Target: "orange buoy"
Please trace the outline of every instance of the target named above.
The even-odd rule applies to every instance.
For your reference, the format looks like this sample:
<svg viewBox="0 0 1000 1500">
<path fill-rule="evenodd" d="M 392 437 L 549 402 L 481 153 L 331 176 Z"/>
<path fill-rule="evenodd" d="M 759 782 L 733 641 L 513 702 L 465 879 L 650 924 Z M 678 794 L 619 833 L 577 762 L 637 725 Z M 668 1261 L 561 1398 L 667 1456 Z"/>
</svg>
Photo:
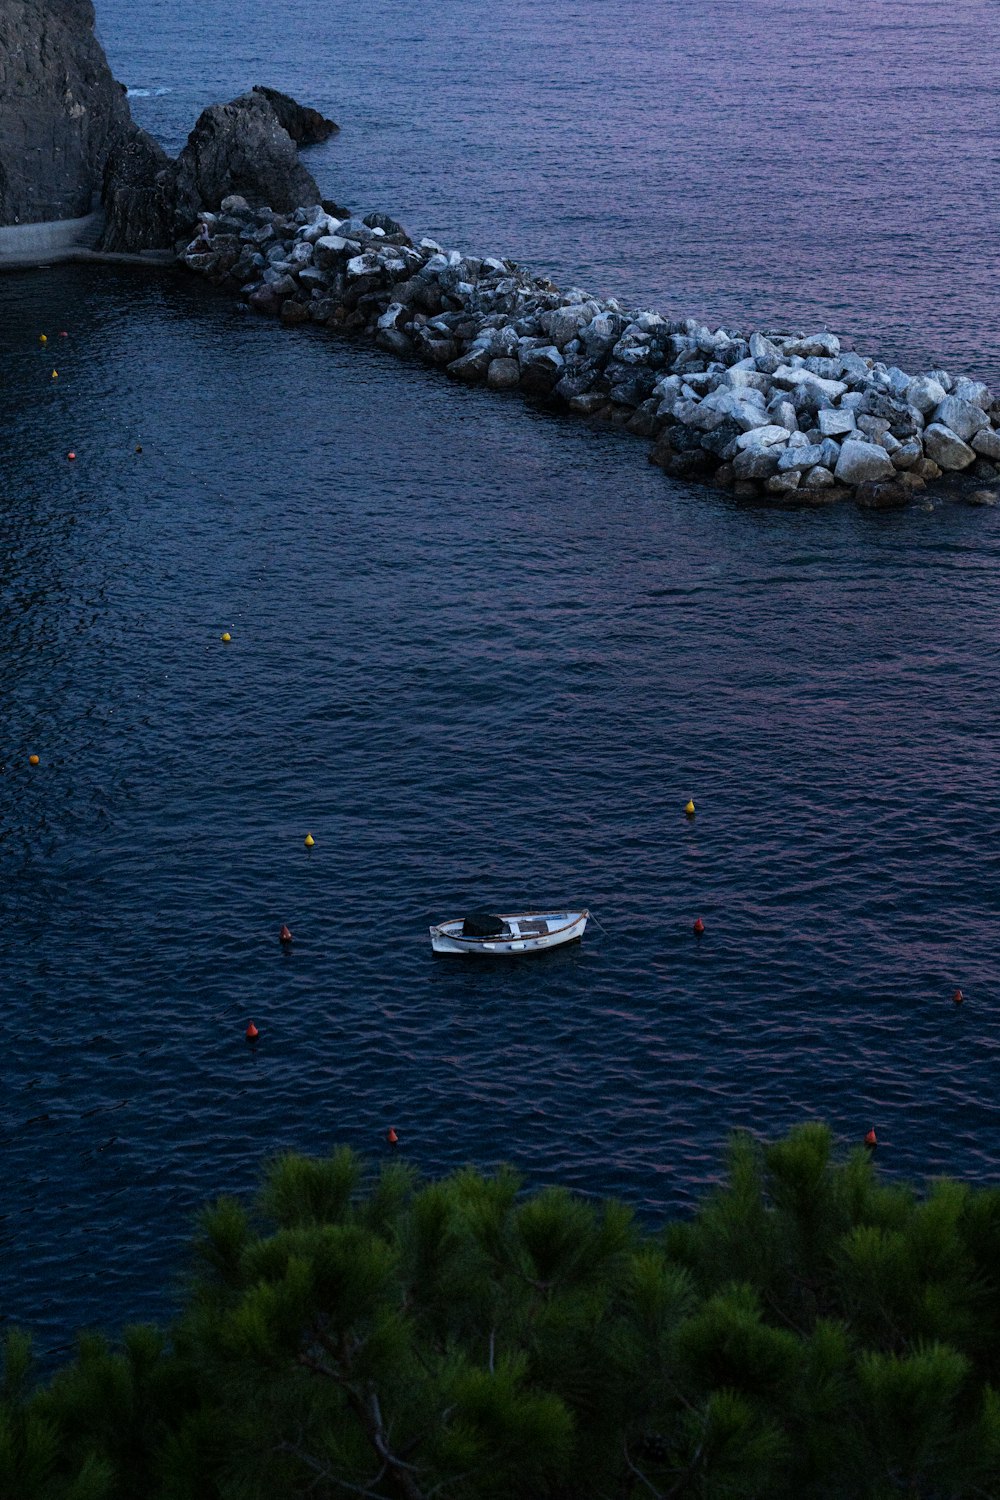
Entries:
<svg viewBox="0 0 1000 1500">
<path fill-rule="evenodd" d="M 701 918 L 695 920 L 693 927 L 693 931 L 695 935 L 700 937 L 705 932 L 705 926 Z"/>
<path fill-rule="evenodd" d="M 75 460 L 76 456 L 75 451 L 71 451 L 66 455 L 69 461 Z"/>
<path fill-rule="evenodd" d="M 390 1127 L 387 1132 L 386 1137 L 387 1143 L 392 1146 L 398 1145 L 398 1135 L 394 1128 Z"/>
<path fill-rule="evenodd" d="M 245 1036 L 247 1041 L 251 1042 L 256 1041 L 259 1035 L 258 1029 L 252 1021 L 246 1028 Z"/>
<path fill-rule="evenodd" d="M 956 989 L 953 994 L 952 998 L 954 1005 L 961 1005 L 965 999 L 961 989 Z"/>
<path fill-rule="evenodd" d="M 36 767 L 39 763 L 39 756 L 36 754 L 30 754 L 29 757 L 29 764 Z"/>
<path fill-rule="evenodd" d="M 287 925 L 282 925 L 279 934 L 279 940 L 282 944 L 286 944 L 292 942 L 292 934 Z"/>
<path fill-rule="evenodd" d="M 864 1139 L 864 1145 L 870 1149 L 878 1145 L 876 1130 L 872 1126 L 866 1133 Z"/>
</svg>

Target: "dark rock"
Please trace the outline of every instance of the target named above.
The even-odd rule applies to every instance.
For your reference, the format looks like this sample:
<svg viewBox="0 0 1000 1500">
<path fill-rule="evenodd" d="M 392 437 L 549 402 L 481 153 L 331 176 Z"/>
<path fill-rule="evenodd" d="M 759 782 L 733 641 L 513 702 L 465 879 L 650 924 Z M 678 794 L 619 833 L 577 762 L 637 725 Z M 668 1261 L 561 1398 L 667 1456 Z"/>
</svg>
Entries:
<svg viewBox="0 0 1000 1500">
<path fill-rule="evenodd" d="M 866 509 L 881 510 L 902 508 L 908 504 L 911 498 L 909 488 L 896 480 L 863 482 L 855 491 L 855 499 L 858 506 Z"/>
<path fill-rule="evenodd" d="M 386 237 L 395 241 L 400 240 L 406 244 L 413 244 L 403 226 L 383 212 L 374 212 L 365 216 L 362 221 L 364 225 L 371 229 L 382 229 Z"/>
<path fill-rule="evenodd" d="M 653 401 L 644 403 L 627 420 L 626 427 L 629 432 L 639 437 L 653 437 L 657 429 L 656 408 L 659 402 Z"/>
<path fill-rule="evenodd" d="M 165 151 L 148 133 L 132 123 L 109 152 L 104 171 L 102 200 L 106 216 L 99 247 L 107 251 L 137 253 L 146 249 L 169 248 L 173 240 L 173 179 L 172 164 Z"/>
<path fill-rule="evenodd" d="M 293 298 L 289 298 L 282 302 L 280 309 L 280 315 L 283 321 L 290 323 L 301 323 L 309 321 L 309 309 L 307 305 Z"/>
<path fill-rule="evenodd" d="M 709 432 L 702 432 L 700 436 L 700 446 L 722 459 L 728 460 L 734 457 L 737 450 L 735 446 L 736 439 L 740 437 L 742 430 L 733 420 L 727 418 Z"/>
<path fill-rule="evenodd" d="M 73 218 L 87 214 L 101 190 L 108 153 L 132 123 L 124 90 L 114 79 L 94 31 L 94 10 L 90 0 L 3 0 L 0 19 L 0 224 L 7 225 Z"/>
<path fill-rule="evenodd" d="M 272 108 L 282 128 L 299 147 L 323 142 L 339 130 L 339 126 L 311 107 L 302 105 L 290 96 L 265 86 L 255 85 L 250 92 L 261 96 Z"/>
</svg>

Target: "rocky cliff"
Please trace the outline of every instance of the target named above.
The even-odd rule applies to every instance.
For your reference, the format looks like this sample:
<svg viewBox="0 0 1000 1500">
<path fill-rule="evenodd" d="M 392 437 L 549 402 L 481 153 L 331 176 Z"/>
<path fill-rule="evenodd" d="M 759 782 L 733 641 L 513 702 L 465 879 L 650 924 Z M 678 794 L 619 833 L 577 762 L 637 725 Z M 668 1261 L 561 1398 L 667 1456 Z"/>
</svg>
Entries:
<svg viewBox="0 0 1000 1500">
<path fill-rule="evenodd" d="M 114 80 L 94 31 L 94 11 L 90 0 L 2 0 L 0 20 L 0 224 L 30 223 L 79 217 L 89 211 L 93 198 L 100 193 L 108 150 L 131 122 L 123 87 Z"/>
<path fill-rule="evenodd" d="M 123 86 L 115 81 L 95 33 L 92 0 L 0 0 L 0 227 L 76 219 L 89 213 L 99 195 L 106 214 L 100 245 L 105 251 L 134 252 L 171 247 L 190 230 L 200 212 L 216 210 L 224 197 L 237 192 L 253 205 L 285 211 L 320 198 L 318 186 L 298 158 L 297 146 L 323 140 L 338 128 L 332 121 L 274 90 L 258 86 L 227 104 L 213 105 L 202 113 L 176 162 L 169 159 L 158 143 L 132 121 Z"/>
</svg>

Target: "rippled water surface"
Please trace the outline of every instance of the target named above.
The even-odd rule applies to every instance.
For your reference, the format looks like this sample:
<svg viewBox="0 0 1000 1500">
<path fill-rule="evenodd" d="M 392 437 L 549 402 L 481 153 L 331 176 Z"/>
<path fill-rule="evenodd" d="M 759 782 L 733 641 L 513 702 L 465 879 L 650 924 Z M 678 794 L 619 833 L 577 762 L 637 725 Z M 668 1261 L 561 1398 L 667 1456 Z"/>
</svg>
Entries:
<svg viewBox="0 0 1000 1500">
<path fill-rule="evenodd" d="M 685 1207 L 717 1173 L 725 1133 L 739 1124 L 767 1134 L 820 1114 L 849 1142 L 876 1123 L 886 1171 L 997 1176 L 998 512 L 948 503 L 895 515 L 750 511 L 649 468 L 640 442 L 550 417 L 321 333 L 257 321 L 186 280 L 66 268 L 0 278 L 0 358 L 5 373 L 0 784 L 4 1316 L 28 1323 L 51 1349 L 76 1325 L 163 1313 L 193 1210 L 208 1194 L 249 1187 L 263 1152 L 346 1141 L 377 1156 L 388 1124 L 421 1169 L 513 1159 L 531 1179 L 621 1193 L 651 1216 Z M 101 34 L 143 120 L 174 146 L 202 105 L 257 80 L 285 86 L 338 116 L 344 132 L 311 160 L 326 190 L 473 249 L 509 249 L 569 280 L 731 320 L 827 321 L 890 353 L 995 372 L 997 299 L 987 271 L 997 150 L 988 73 L 995 6 L 874 5 L 859 29 L 842 6 L 603 6 L 250 8 L 102 5 Z M 431 958 L 426 924 L 465 909 L 581 900 L 601 919 L 578 949 L 491 967 Z"/>
</svg>

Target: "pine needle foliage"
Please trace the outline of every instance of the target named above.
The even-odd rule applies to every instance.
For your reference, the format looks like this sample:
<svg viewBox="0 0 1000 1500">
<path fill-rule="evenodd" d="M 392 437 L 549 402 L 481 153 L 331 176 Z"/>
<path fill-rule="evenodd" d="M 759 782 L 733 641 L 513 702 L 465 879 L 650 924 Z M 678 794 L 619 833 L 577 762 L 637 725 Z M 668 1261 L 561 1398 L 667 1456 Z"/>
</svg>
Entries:
<svg viewBox="0 0 1000 1500">
<path fill-rule="evenodd" d="M 725 1181 L 687 1221 L 642 1228 L 621 1203 L 597 1203 L 553 1186 L 531 1194 L 508 1168 L 488 1177 L 469 1168 L 427 1183 L 397 1158 L 374 1174 L 348 1149 L 317 1161 L 286 1154 L 268 1162 L 254 1203 L 222 1198 L 198 1217 L 181 1311 L 169 1328 L 129 1327 L 116 1346 L 93 1334 L 80 1337 L 75 1357 L 43 1383 L 35 1375 L 29 1340 L 14 1330 L 0 1343 L 0 1500 L 402 1500 L 984 1500 L 1000 1496 L 1000 1191 L 938 1180 L 922 1192 L 881 1182 L 868 1152 L 836 1159 L 829 1130 L 812 1122 L 771 1144 L 735 1137 Z"/>
</svg>

